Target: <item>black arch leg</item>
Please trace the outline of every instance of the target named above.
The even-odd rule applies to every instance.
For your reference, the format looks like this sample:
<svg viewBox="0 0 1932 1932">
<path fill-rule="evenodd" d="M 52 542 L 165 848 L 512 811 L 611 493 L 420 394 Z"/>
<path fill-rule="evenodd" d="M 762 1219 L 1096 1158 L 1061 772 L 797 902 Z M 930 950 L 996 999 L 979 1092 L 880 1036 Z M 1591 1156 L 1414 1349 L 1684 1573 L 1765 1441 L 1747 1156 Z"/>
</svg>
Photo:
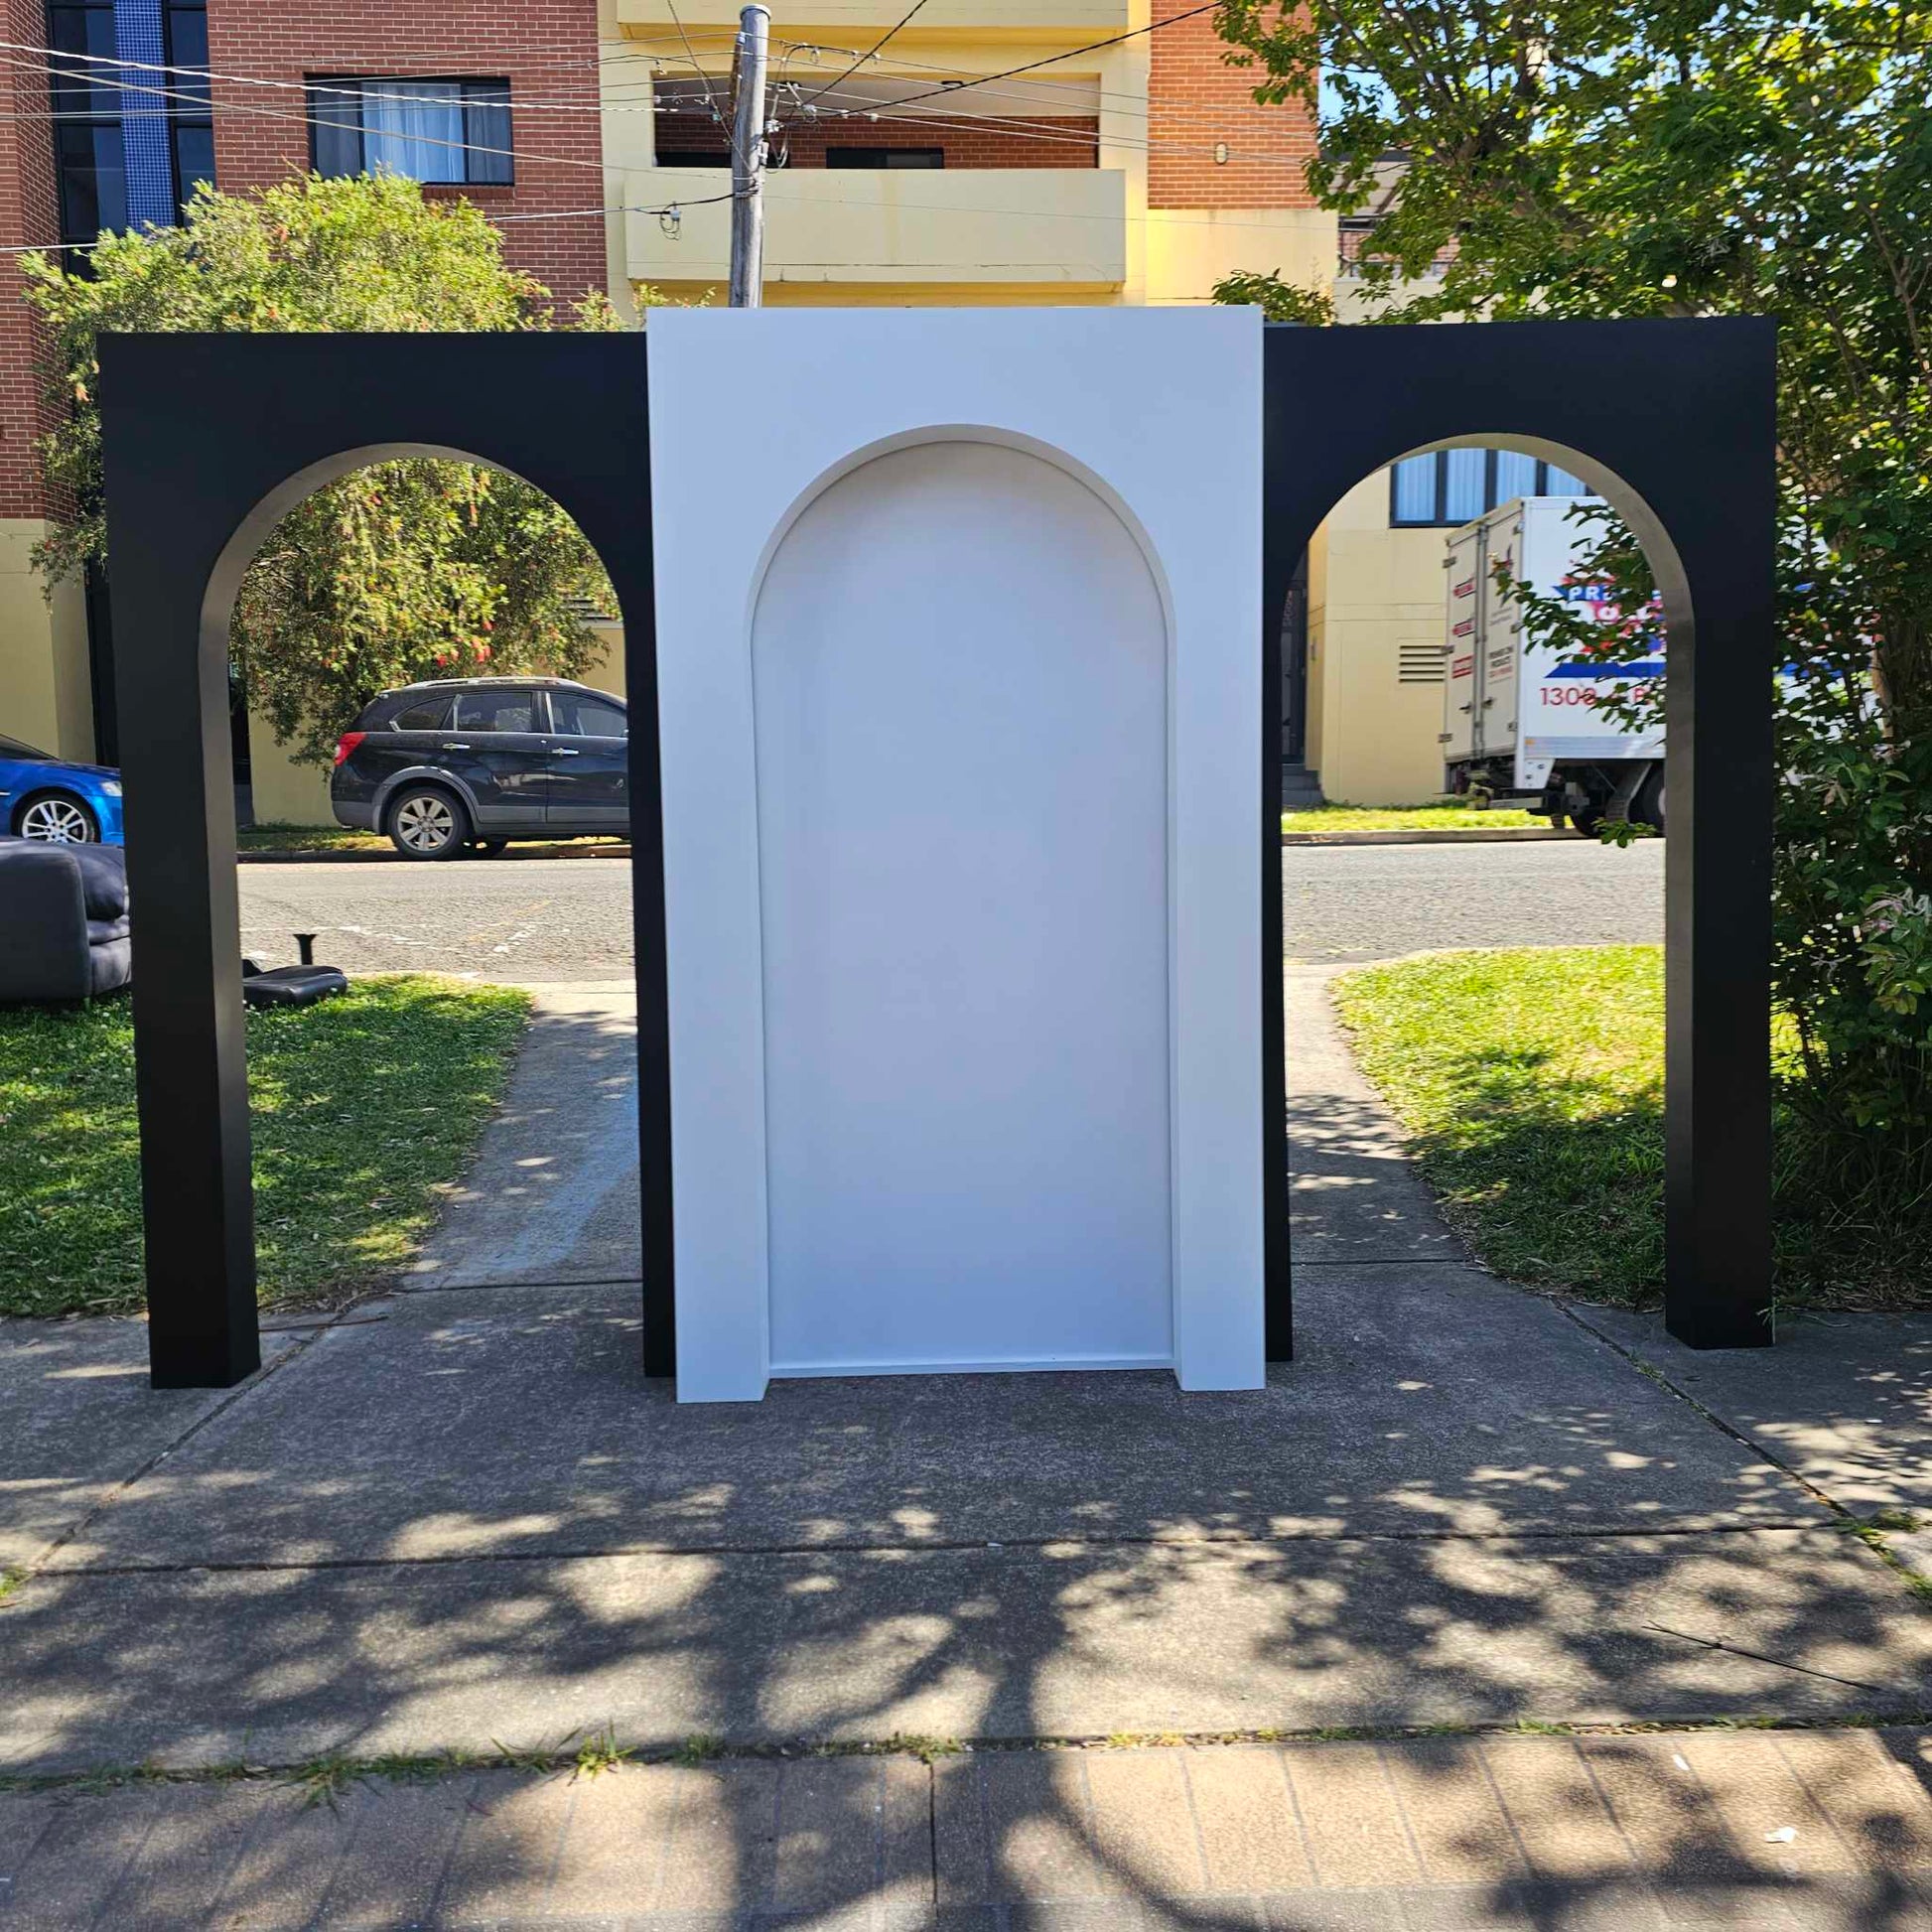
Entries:
<svg viewBox="0 0 1932 1932">
<path fill-rule="evenodd" d="M 232 1386 L 260 1365 L 240 961 L 225 634 L 202 650 L 201 608 L 207 573 L 194 490 L 182 483 L 183 449 L 152 414 L 109 408 L 104 419 L 109 530 L 130 902 L 134 931 L 133 1001 L 152 1382 L 162 1388 Z"/>
</svg>

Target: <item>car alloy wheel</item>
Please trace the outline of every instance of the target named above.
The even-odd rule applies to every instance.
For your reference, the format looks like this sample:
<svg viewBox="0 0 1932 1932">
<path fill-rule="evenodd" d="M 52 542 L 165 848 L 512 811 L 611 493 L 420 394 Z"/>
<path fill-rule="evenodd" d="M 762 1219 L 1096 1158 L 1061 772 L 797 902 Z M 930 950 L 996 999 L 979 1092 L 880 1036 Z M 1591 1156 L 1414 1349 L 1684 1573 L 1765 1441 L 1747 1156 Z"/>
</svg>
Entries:
<svg viewBox="0 0 1932 1932">
<path fill-rule="evenodd" d="M 453 842 L 457 832 L 455 814 L 450 804 L 437 793 L 415 793 L 404 800 L 395 813 L 394 834 L 398 842 L 413 853 L 431 854 L 441 852 Z"/>
<path fill-rule="evenodd" d="M 28 839 L 64 844 L 93 843 L 97 838 L 97 830 L 91 817 L 82 805 L 68 798 L 50 796 L 32 800 L 21 814 L 19 835 Z"/>
</svg>

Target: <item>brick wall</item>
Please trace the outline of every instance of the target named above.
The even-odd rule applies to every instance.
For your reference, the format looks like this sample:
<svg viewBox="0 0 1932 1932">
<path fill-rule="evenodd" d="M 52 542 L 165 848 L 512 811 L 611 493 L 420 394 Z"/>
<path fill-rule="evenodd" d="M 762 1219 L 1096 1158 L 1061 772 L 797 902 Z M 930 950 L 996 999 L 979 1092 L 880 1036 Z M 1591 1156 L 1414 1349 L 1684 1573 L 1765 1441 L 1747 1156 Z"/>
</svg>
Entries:
<svg viewBox="0 0 1932 1932">
<path fill-rule="evenodd" d="M 217 185 L 228 193 L 267 185 L 310 168 L 305 96 L 289 88 L 248 85 L 220 74 L 297 84 L 312 75 L 360 75 L 395 78 L 505 77 L 510 86 L 515 185 L 432 191 L 466 195 L 486 212 L 526 214 L 600 207 L 604 198 L 599 117 L 597 0 L 210 0 L 209 17 Z M 503 229 L 508 259 L 568 301 L 607 284 L 605 227 L 601 212 L 568 218 L 508 222 Z"/>
<path fill-rule="evenodd" d="M 1024 128 L 962 115 L 935 125 L 927 122 L 872 123 L 860 119 L 789 128 L 784 138 L 788 167 L 824 168 L 827 146 L 901 149 L 942 148 L 947 169 L 1091 168 L 1098 166 L 1098 121 L 1092 116 L 1027 117 Z M 654 125 L 658 153 L 725 153 L 729 140 L 711 120 L 698 114 L 658 114 Z"/>
<path fill-rule="evenodd" d="M 0 254 L 0 517 L 40 517 L 53 512 L 40 481 L 34 444 L 51 422 L 42 393 L 40 331 L 22 301 L 22 282 L 16 254 Z M 9 247 L 57 242 L 59 233 L 49 114 L 49 90 L 44 73 L 0 66 L 0 242 Z M 41 0 L 4 0 L 8 39 L 27 45 L 44 45 L 46 21 Z"/>
<path fill-rule="evenodd" d="M 1259 69 L 1228 67 L 1224 58 L 1230 50 L 1215 34 L 1212 12 L 1156 28 L 1150 37 L 1149 206 L 1154 207 L 1290 208 L 1313 207 L 1302 170 L 1314 151 L 1315 133 L 1311 112 L 1299 105 L 1261 106 L 1251 96 L 1262 75 Z M 1152 0 L 1156 23 L 1186 13 L 1199 0 Z M 1224 143 L 1229 159 L 1217 163 L 1214 150 Z"/>
</svg>

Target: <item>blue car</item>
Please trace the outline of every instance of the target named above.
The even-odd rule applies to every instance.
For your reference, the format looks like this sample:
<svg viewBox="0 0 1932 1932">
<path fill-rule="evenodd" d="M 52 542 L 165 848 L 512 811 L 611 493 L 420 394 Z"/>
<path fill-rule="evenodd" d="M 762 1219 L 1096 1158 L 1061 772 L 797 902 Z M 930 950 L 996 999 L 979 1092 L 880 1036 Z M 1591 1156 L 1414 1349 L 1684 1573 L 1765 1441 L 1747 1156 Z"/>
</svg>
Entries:
<svg viewBox="0 0 1932 1932">
<path fill-rule="evenodd" d="M 17 836 L 54 843 L 123 843 L 122 784 L 117 772 L 107 767 L 66 760 L 10 738 L 0 736 L 0 829 Z"/>
</svg>

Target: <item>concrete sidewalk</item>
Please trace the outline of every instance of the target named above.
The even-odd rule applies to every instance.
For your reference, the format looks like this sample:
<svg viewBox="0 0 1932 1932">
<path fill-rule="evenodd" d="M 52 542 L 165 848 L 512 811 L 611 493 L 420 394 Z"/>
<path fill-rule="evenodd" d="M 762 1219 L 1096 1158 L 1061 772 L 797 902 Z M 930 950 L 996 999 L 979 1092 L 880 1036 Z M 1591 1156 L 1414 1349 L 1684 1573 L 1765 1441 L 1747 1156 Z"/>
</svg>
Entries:
<svg viewBox="0 0 1932 1932">
<path fill-rule="evenodd" d="M 621 1765 L 595 1777 L 465 1770 L 421 1782 L 359 1781 L 319 1804 L 288 1784 L 149 1785 L 106 1797 L 0 1798 L 0 1923 L 160 1927 L 621 1927 L 703 1932 L 777 1925 L 899 1928 L 1363 1928 L 1588 1927 L 1633 1932 L 1668 1926 L 1906 1927 L 1932 1917 L 1932 1828 L 1918 1734 L 1801 1732 L 1465 1740 L 912 1754 Z"/>
<path fill-rule="evenodd" d="M 1919 1555 L 1911 1532 L 1848 1534 L 1863 1514 L 1932 1502 L 1932 1319 L 1808 1322 L 1774 1352 L 1692 1357 L 1648 1319 L 1559 1305 L 1493 1281 L 1462 1259 L 1337 1036 L 1318 970 L 1290 968 L 1299 1357 L 1256 1394 L 1181 1397 L 1165 1374 L 781 1382 L 760 1406 L 681 1409 L 638 1372 L 632 1123 L 621 997 L 551 1001 L 477 1170 L 406 1293 L 296 1338 L 241 1392 L 157 1398 L 144 1388 L 136 1323 L 0 1325 L 0 1393 L 29 1459 L 0 1478 L 0 1559 L 24 1574 L 0 1606 L 0 1772 L 46 1781 L 152 1763 L 191 1781 L 0 1795 L 0 1925 L 735 1923 L 1021 1924 L 1548 1925 L 1932 1923 L 1916 1877 L 1932 1857 L 1918 1714 L 1932 1705 L 1932 1619 L 1899 1561 Z M 452 1767 L 445 1753 L 553 1752 L 569 1734 L 704 1764 L 631 1764 L 597 1779 Z M 419 1758 L 319 1808 L 223 1765 Z M 1501 1738 L 1510 1726 L 1763 1725 L 1802 1729 Z M 832 1755 L 917 1734 L 932 1757 Z M 1357 1726 L 1374 1744 L 1282 1739 Z"/>
</svg>

